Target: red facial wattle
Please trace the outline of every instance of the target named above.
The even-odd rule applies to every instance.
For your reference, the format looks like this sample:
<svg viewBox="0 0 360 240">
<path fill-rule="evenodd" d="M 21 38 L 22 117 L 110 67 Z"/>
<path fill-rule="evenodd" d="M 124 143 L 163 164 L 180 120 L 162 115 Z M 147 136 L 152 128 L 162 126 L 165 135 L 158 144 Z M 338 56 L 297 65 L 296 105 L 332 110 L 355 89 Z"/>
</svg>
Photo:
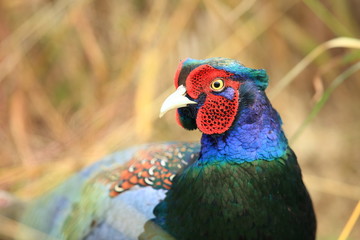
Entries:
<svg viewBox="0 0 360 240">
<path fill-rule="evenodd" d="M 230 100 L 222 96 L 216 95 L 211 95 L 207 96 L 205 102 L 198 112 L 196 122 L 198 127 L 203 133 L 208 134 L 219 134 L 223 133 L 229 129 L 232 125 L 235 119 L 238 108 L 239 103 L 238 99 L 239 95 L 238 91 L 235 91 L 233 99 Z"/>
<path fill-rule="evenodd" d="M 201 65 L 190 72 L 186 79 L 186 84 L 187 94 L 196 101 L 203 92 L 206 96 L 204 103 L 198 110 L 196 118 L 196 125 L 204 134 L 221 134 L 228 130 L 234 122 L 238 108 L 239 102 L 239 90 L 240 82 L 231 80 L 232 73 L 214 68 L 209 65 Z M 222 79 L 225 85 L 223 89 L 232 88 L 232 93 L 230 98 L 221 95 L 221 92 L 216 92 L 209 87 L 215 79 Z M 175 80 L 175 84 L 178 85 L 177 80 L 180 74 L 176 74 Z M 179 124 L 182 125 L 178 113 L 177 114 L 177 119 Z M 181 64 L 179 68 L 181 68 Z"/>
</svg>

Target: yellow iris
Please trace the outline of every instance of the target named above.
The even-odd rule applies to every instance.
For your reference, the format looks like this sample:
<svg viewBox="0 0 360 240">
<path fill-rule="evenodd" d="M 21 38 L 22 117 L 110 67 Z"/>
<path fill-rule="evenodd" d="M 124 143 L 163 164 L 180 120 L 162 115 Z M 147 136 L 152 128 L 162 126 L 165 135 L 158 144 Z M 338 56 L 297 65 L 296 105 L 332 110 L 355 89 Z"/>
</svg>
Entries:
<svg viewBox="0 0 360 240">
<path fill-rule="evenodd" d="M 211 82 L 210 87 L 213 90 L 218 92 L 223 90 L 225 86 L 224 81 L 221 79 L 215 79 L 215 80 Z"/>
</svg>

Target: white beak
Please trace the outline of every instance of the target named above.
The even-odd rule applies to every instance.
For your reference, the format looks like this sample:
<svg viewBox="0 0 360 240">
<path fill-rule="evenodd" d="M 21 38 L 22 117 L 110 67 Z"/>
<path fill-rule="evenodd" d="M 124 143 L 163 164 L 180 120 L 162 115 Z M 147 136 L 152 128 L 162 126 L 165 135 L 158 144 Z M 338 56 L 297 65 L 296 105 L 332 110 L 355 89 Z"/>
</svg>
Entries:
<svg viewBox="0 0 360 240">
<path fill-rule="evenodd" d="M 160 118 L 167 112 L 172 109 L 188 106 L 186 105 L 190 104 L 197 104 L 197 103 L 189 99 L 185 96 L 186 92 L 186 88 L 182 85 L 180 85 L 175 92 L 168 96 L 163 103 L 160 110 L 160 114 L 159 116 Z"/>
</svg>

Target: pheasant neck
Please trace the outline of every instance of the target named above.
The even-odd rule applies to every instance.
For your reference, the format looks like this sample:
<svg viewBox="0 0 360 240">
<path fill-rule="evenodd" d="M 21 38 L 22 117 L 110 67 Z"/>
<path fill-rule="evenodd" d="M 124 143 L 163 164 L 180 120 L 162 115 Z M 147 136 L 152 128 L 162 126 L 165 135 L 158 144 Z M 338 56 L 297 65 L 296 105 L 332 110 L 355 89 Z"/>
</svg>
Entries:
<svg viewBox="0 0 360 240">
<path fill-rule="evenodd" d="M 282 123 L 281 119 L 277 112 L 271 105 L 267 97 L 263 92 L 257 92 L 252 95 L 250 99 L 242 99 L 242 104 L 235 122 L 229 130 L 222 134 L 217 134 L 211 135 L 203 134 L 202 139 L 201 156 L 198 162 L 200 165 L 209 163 L 222 162 L 232 162 L 234 163 L 249 162 L 261 159 L 269 161 L 275 160 L 284 155 L 288 146 L 287 140 L 281 127 Z"/>
</svg>

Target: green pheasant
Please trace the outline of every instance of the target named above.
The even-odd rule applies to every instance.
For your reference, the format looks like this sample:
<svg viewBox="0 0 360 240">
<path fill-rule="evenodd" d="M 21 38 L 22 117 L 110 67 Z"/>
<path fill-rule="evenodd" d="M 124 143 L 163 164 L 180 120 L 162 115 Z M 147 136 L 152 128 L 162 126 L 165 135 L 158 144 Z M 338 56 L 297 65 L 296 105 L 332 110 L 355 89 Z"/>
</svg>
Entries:
<svg viewBox="0 0 360 240">
<path fill-rule="evenodd" d="M 248 68 L 235 60 L 223 58 L 212 58 L 203 60 L 187 59 L 181 62 L 175 76 L 176 91 L 165 100 L 161 110 L 161 115 L 172 109 L 176 109 L 177 123 L 189 130 L 199 129 L 203 134 L 200 144 L 175 142 L 144 145 L 115 153 L 86 168 L 49 194 L 36 202 L 24 213 L 23 222 L 28 225 L 58 239 L 230 239 L 315 239 L 316 229 L 316 221 L 311 199 L 303 183 L 301 171 L 294 153 L 289 146 L 281 126 L 282 122 L 280 117 L 269 101 L 264 91 L 268 84 L 268 77 L 265 70 Z M 20 234 L 19 238 L 30 239 Z"/>
</svg>

